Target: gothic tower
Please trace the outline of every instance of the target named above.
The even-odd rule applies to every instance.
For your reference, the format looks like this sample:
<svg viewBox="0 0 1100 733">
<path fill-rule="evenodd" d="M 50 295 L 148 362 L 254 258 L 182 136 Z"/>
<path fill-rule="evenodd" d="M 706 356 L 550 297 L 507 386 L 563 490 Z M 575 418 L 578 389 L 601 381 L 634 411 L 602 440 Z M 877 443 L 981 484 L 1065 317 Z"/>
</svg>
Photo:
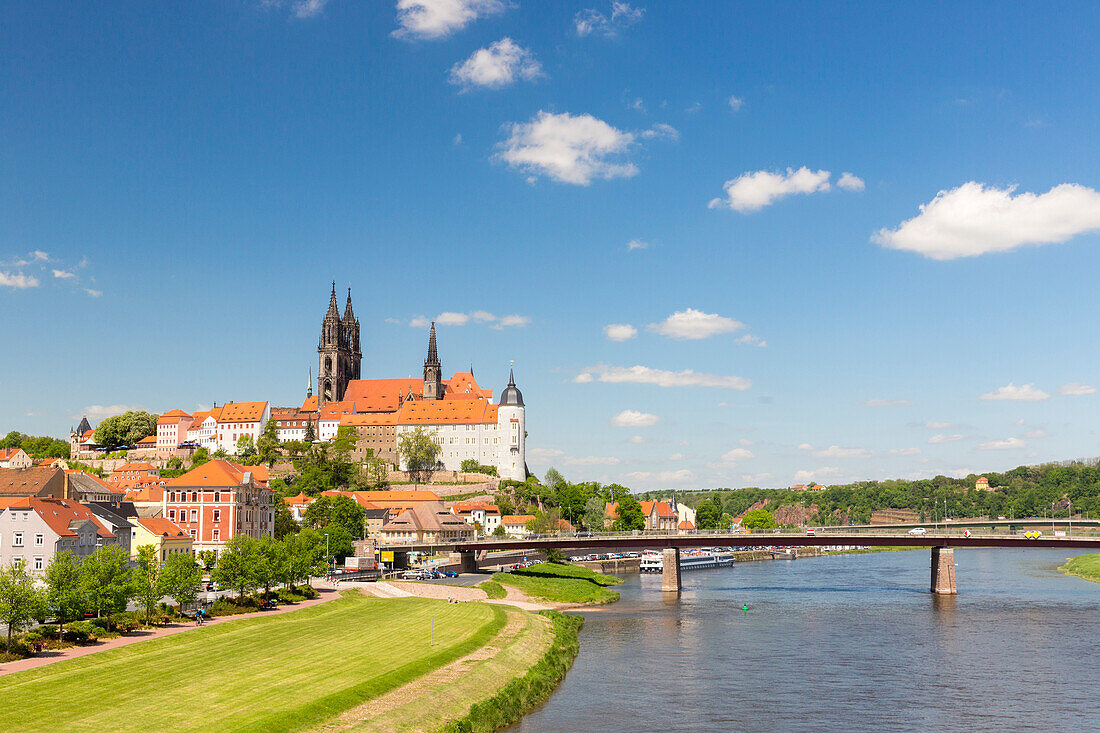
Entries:
<svg viewBox="0 0 1100 733">
<path fill-rule="evenodd" d="M 349 381 L 359 377 L 361 356 L 359 345 L 359 325 L 352 312 L 350 296 L 350 287 L 344 319 L 340 317 L 333 283 L 328 310 L 323 320 L 318 348 L 319 365 L 317 386 L 318 408 L 328 403 L 338 401 L 342 399 Z"/>
<path fill-rule="evenodd" d="M 443 399 L 442 371 L 438 356 L 434 320 L 431 326 L 429 340 L 428 353 L 424 365 L 424 370 L 422 398 L 435 400 Z"/>
</svg>

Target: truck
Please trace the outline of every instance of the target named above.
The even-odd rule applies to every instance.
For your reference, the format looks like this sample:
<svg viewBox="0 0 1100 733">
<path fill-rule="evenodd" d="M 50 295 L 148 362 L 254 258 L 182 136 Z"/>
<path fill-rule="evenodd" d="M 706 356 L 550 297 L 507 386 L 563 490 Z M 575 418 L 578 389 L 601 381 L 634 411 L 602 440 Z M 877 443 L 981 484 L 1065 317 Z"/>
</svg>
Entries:
<svg viewBox="0 0 1100 733">
<path fill-rule="evenodd" d="M 377 565 L 375 557 L 363 557 L 347 556 L 344 562 L 344 572 L 357 572 L 367 570 L 373 570 L 377 569 Z"/>
</svg>

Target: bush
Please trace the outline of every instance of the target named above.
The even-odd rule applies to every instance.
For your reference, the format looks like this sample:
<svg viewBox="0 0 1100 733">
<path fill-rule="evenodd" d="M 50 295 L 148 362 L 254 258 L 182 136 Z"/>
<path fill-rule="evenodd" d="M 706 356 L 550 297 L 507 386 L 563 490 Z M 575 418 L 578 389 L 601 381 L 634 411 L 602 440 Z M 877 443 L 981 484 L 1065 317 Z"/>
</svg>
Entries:
<svg viewBox="0 0 1100 733">
<path fill-rule="evenodd" d="M 278 589 L 273 593 L 279 602 L 284 604 L 291 603 L 296 603 L 305 600 L 305 596 L 284 588 L 282 589 Z"/>
<path fill-rule="evenodd" d="M 316 598 L 321 594 L 317 590 L 307 585 L 303 586 L 293 586 L 293 592 L 301 595 L 305 599 L 312 599 Z"/>
<path fill-rule="evenodd" d="M 108 630 L 107 622 L 107 618 L 93 618 L 86 622 L 104 632 Z M 80 622 L 73 622 L 67 626 L 66 631 L 72 630 L 74 624 L 78 623 Z M 124 621 L 116 616 L 115 623 L 117 625 L 124 623 Z"/>
<path fill-rule="evenodd" d="M 87 621 L 78 621 L 67 624 L 64 631 L 66 640 L 71 641 L 77 644 L 84 644 L 96 641 L 103 632 L 98 626 Z"/>
</svg>

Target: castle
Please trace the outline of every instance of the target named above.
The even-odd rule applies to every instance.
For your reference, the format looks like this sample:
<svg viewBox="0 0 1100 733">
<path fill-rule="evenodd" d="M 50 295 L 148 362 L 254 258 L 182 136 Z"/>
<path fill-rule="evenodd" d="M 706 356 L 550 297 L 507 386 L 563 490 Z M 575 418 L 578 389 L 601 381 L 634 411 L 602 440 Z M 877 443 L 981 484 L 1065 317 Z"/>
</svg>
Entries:
<svg viewBox="0 0 1100 733">
<path fill-rule="evenodd" d="M 440 448 L 439 460 L 447 470 L 460 470 L 461 463 L 469 458 L 496 468 L 501 478 L 524 481 L 527 474 L 525 459 L 525 403 L 510 370 L 509 381 L 494 405 L 491 391 L 480 388 L 471 371 L 457 372 L 445 381 L 438 351 L 435 323 L 431 324 L 422 378 L 360 379 L 362 358 L 359 323 L 354 314 L 349 287 L 344 313 L 340 316 L 334 282 L 327 311 L 322 321 L 318 349 L 317 393 L 312 395 L 312 378 L 298 416 L 281 415 L 275 407 L 270 415 L 279 422 L 299 422 L 301 414 L 316 414 L 316 438 L 330 441 L 342 425 L 357 428 L 362 446 L 371 448 L 375 455 L 400 463 L 396 448 L 402 434 L 420 427 L 429 431 Z"/>
</svg>

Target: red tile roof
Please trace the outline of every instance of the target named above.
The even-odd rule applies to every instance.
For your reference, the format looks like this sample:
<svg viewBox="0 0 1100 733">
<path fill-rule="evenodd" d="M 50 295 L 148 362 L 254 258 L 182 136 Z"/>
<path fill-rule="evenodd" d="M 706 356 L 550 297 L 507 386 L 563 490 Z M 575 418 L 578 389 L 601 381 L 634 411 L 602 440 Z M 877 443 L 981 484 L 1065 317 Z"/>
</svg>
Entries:
<svg viewBox="0 0 1100 733">
<path fill-rule="evenodd" d="M 166 424 L 177 423 L 184 419 L 188 419 L 192 417 L 191 415 L 181 410 L 174 409 L 160 415 L 158 419 L 158 424 Z"/>
<path fill-rule="evenodd" d="M 266 484 L 268 477 L 268 470 L 266 466 L 242 466 L 224 459 L 215 459 L 195 468 L 180 476 L 168 481 L 167 486 L 171 488 L 210 487 L 235 487 L 243 484 L 245 473 L 251 473 L 254 482 L 260 485 Z"/>
<path fill-rule="evenodd" d="M 220 409 L 220 414 L 217 418 L 220 423 L 231 422 L 256 422 L 260 420 L 268 404 L 265 400 L 255 402 L 229 402 L 223 405 Z"/>
<path fill-rule="evenodd" d="M 524 525 L 529 521 L 535 519 L 535 515 L 505 515 L 501 517 L 501 525 L 513 525 L 517 524 Z"/>
<path fill-rule="evenodd" d="M 71 499 L 63 499 L 28 497 L 23 504 L 10 506 L 26 506 L 33 510 L 43 519 L 53 532 L 61 536 L 75 536 L 75 532 L 69 526 L 74 522 L 90 521 L 95 525 L 98 536 L 108 538 L 114 537 L 84 505 Z"/>
<path fill-rule="evenodd" d="M 408 401 L 403 404 L 397 415 L 397 425 L 496 423 L 498 407 L 483 399 L 471 399 L 469 400 L 424 400 Z"/>
<path fill-rule="evenodd" d="M 139 524 L 151 533 L 155 535 L 172 538 L 183 537 L 188 537 L 190 535 L 173 522 L 165 518 L 159 517 L 133 518 Z"/>
</svg>

